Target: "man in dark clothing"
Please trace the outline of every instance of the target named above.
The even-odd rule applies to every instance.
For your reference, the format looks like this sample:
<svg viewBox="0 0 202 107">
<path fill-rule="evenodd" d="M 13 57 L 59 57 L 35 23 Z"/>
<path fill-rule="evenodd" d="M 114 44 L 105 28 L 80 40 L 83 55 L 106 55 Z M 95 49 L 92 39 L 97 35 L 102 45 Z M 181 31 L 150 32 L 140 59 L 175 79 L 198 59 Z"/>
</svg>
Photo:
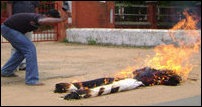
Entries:
<svg viewBox="0 0 202 107">
<path fill-rule="evenodd" d="M 38 13 L 38 9 L 40 2 L 41 1 L 8 1 L 7 4 L 8 15 L 10 16 L 18 13 Z M 26 68 L 26 60 L 24 59 L 16 70 L 25 70 Z M 25 34 L 28 39 L 32 40 L 32 36 L 33 32 L 28 32 Z M 11 50 L 11 56 L 14 52 L 15 54 L 16 49 L 12 47 Z"/>
<path fill-rule="evenodd" d="M 38 13 L 38 9 L 40 2 L 41 1 L 8 1 L 8 6 L 7 4 L 8 8 L 7 6 L 9 16 L 19 13 Z"/>
<path fill-rule="evenodd" d="M 1 76 L 4 77 L 11 77 L 16 76 L 14 73 L 15 70 L 20 64 L 25 57 L 26 60 L 26 68 L 25 83 L 28 85 L 42 85 L 44 84 L 39 82 L 39 78 L 37 60 L 36 50 L 35 46 L 25 35 L 25 33 L 35 30 L 40 26 L 43 25 L 53 25 L 67 20 L 68 16 L 66 15 L 61 18 L 59 12 L 55 10 L 51 10 L 45 15 L 44 15 L 33 13 L 20 13 L 13 15 L 6 20 L 1 26 L 1 33 L 4 38 L 10 42 L 12 46 L 16 49 L 16 51 L 1 69 Z"/>
<path fill-rule="evenodd" d="M 69 16 L 71 17 L 70 7 L 68 1 L 63 1 L 63 7 L 62 8 L 68 15 Z"/>
</svg>

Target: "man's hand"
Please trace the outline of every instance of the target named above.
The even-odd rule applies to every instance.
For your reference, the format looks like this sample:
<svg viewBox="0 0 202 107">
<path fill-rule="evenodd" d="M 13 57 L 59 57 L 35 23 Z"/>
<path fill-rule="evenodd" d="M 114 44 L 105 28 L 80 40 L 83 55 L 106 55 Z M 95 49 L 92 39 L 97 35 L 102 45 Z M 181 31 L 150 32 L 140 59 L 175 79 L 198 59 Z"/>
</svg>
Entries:
<svg viewBox="0 0 202 107">
<path fill-rule="evenodd" d="M 67 17 L 71 17 L 71 12 L 68 10 L 66 10 L 62 8 L 63 12 L 69 16 Z"/>
<path fill-rule="evenodd" d="M 68 14 L 66 13 L 61 17 L 62 21 L 64 21 L 68 20 Z"/>
<path fill-rule="evenodd" d="M 70 11 L 66 11 L 66 12 L 68 16 L 68 17 L 72 17 L 71 12 Z"/>
</svg>

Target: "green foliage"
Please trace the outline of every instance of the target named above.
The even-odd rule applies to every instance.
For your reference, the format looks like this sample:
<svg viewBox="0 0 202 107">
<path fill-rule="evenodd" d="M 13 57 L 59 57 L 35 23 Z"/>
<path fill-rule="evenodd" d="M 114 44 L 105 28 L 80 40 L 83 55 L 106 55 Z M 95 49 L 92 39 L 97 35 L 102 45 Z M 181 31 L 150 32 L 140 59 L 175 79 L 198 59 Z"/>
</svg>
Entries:
<svg viewBox="0 0 202 107">
<path fill-rule="evenodd" d="M 91 38 L 88 39 L 88 44 L 91 45 L 96 45 L 96 40 L 95 40 Z"/>
<path fill-rule="evenodd" d="M 63 42 L 68 43 L 69 43 L 69 41 L 66 37 L 63 41 Z"/>
</svg>

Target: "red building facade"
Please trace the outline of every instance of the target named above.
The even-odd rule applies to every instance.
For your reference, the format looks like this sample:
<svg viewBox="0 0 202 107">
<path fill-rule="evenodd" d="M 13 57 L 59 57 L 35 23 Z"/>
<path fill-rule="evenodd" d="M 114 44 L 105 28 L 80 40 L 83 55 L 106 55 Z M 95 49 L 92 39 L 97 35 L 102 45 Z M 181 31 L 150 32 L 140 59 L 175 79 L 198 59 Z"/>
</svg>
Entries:
<svg viewBox="0 0 202 107">
<path fill-rule="evenodd" d="M 71 1 L 73 2 L 69 3 L 71 8 L 72 14 L 72 22 L 70 23 L 71 27 L 82 28 L 114 28 L 114 2 L 110 1 L 103 2 L 99 1 Z"/>
</svg>

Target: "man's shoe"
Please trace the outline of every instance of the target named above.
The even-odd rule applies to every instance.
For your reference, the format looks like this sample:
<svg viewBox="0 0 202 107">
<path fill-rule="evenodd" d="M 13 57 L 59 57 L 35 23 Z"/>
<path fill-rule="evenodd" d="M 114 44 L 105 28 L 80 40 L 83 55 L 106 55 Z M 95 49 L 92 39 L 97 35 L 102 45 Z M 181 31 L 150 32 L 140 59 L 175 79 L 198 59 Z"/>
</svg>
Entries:
<svg viewBox="0 0 202 107">
<path fill-rule="evenodd" d="M 23 63 L 21 64 L 20 65 L 18 69 L 20 70 L 18 71 L 26 70 L 26 65 L 27 64 Z"/>
<path fill-rule="evenodd" d="M 31 86 L 42 86 L 46 84 L 42 83 L 38 82 L 39 83 L 31 84 L 27 84 L 26 82 L 26 85 Z"/>
<path fill-rule="evenodd" d="M 5 75 L 2 75 L 1 73 L 1 77 L 17 77 L 19 76 L 15 74 L 7 75 L 9 76 Z"/>
<path fill-rule="evenodd" d="M 20 71 L 26 70 L 26 67 L 20 67 L 19 70 Z"/>
</svg>

